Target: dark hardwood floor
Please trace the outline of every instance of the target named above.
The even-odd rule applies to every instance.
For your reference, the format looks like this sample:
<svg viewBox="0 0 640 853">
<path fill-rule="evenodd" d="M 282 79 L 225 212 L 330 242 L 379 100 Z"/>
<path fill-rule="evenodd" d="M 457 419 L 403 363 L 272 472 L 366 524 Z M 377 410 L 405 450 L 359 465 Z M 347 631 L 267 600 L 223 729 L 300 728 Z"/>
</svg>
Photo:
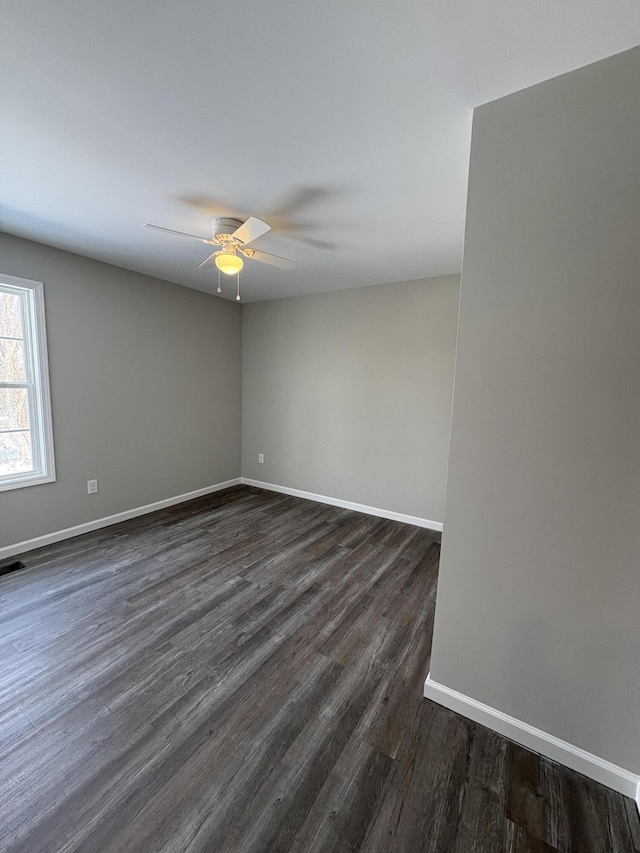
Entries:
<svg viewBox="0 0 640 853">
<path fill-rule="evenodd" d="M 592 853 L 640 851 L 640 824 L 632 801 L 523 749 L 421 697 L 428 670 L 439 552 L 437 533 L 247 487 L 237 488 L 23 555 L 27 569 L 0 578 L 0 849 L 6 853 L 208 851 L 212 853 L 365 851 L 369 853 L 511 853 L 561 851 Z"/>
</svg>

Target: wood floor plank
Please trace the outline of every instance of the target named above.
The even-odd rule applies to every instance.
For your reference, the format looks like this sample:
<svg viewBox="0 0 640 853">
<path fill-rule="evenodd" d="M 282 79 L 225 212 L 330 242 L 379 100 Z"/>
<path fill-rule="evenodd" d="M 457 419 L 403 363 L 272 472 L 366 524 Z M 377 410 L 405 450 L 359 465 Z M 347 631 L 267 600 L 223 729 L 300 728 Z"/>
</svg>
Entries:
<svg viewBox="0 0 640 853">
<path fill-rule="evenodd" d="M 632 839 L 633 847 L 634 851 L 640 851 L 640 814 L 639 807 L 630 799 L 624 798 L 623 806 L 627 816 L 630 834 Z"/>
<path fill-rule="evenodd" d="M 522 829 L 529 835 L 547 842 L 546 833 L 547 820 L 545 815 L 546 801 L 540 792 L 541 782 L 541 757 L 512 743 L 507 747 L 506 766 L 506 806 L 505 810 L 507 818 Z"/>
<path fill-rule="evenodd" d="M 440 537 L 432 531 L 244 486 L 236 487 L 22 555 L 27 569 L 0 578 L 0 849 L 5 853 L 232 853 L 503 853 L 640 853 L 640 825 L 634 804 L 616 793 L 528 751 L 421 697 L 431 649 Z"/>
<path fill-rule="evenodd" d="M 298 853 L 347 853 L 359 848 L 370 824 L 374 817 L 393 763 L 389 758 L 376 750 L 353 734 L 324 784 L 299 832 L 295 837 L 289 849 Z"/>
<path fill-rule="evenodd" d="M 332 692 L 328 693 L 318 706 L 316 715 L 290 747 L 280 763 L 266 779 L 260 796 L 254 802 L 256 820 L 236 839 L 227 839 L 220 851 L 240 849 L 250 851 L 266 849 L 274 852 L 288 850 L 301 829 L 315 800 L 350 739 L 369 700 L 397 648 L 397 631 L 391 623 L 380 623 L 363 654 L 352 667 L 344 668 Z"/>
</svg>

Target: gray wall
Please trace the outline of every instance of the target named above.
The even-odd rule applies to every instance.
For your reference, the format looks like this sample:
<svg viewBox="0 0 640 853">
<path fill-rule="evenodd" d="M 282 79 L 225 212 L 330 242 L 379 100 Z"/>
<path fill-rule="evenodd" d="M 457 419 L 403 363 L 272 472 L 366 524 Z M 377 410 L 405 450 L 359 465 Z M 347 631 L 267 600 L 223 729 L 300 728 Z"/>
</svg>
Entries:
<svg viewBox="0 0 640 853">
<path fill-rule="evenodd" d="M 432 279 L 244 305 L 243 313 L 243 473 L 245 477 L 437 521 L 442 521 L 458 306 L 459 275 Z M 265 453 L 265 464 L 258 464 L 258 453 Z"/>
<path fill-rule="evenodd" d="M 640 769 L 640 236 L 640 49 L 633 50 L 478 108 L 474 122 L 445 524 L 431 673 L 433 679 L 637 773 Z"/>
<path fill-rule="evenodd" d="M 7 235 L 0 235 L 0 270 L 4 273 L 44 282 L 49 354 L 57 482 L 0 493 L 0 547 L 238 477 L 240 470 L 241 363 L 241 308 L 212 296 Z M 88 497 L 86 480 L 99 478 L 99 494 Z"/>
</svg>

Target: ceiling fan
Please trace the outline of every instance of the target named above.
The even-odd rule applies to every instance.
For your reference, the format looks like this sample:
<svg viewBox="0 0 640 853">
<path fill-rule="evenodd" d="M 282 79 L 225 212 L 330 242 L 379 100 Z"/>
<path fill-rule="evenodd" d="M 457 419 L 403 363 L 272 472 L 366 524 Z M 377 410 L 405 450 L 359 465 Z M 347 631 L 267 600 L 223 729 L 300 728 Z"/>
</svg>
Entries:
<svg viewBox="0 0 640 853">
<path fill-rule="evenodd" d="M 293 269 L 296 265 L 294 261 L 248 247 L 248 245 L 270 230 L 271 226 L 256 217 L 251 217 L 245 221 L 227 217 L 218 217 L 212 220 L 212 236 L 209 238 L 178 231 L 147 223 L 143 226 L 178 236 L 197 240 L 209 245 L 220 247 L 205 259 L 199 266 L 201 268 L 212 263 L 217 267 L 218 271 L 228 275 L 238 275 L 236 300 L 240 302 L 239 283 L 239 273 L 244 265 L 243 257 L 262 262 L 284 269 Z M 217 291 L 221 293 L 220 280 L 219 278 Z"/>
</svg>

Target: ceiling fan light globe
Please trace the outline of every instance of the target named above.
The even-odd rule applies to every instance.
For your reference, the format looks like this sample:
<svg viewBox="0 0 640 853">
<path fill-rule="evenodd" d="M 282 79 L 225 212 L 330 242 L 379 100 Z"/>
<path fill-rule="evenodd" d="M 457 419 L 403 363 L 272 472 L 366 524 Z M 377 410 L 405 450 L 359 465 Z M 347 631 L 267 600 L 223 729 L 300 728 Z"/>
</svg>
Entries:
<svg viewBox="0 0 640 853">
<path fill-rule="evenodd" d="M 240 272 L 244 265 L 243 261 L 237 254 L 224 252 L 215 256 L 215 264 L 221 272 L 227 275 L 234 275 Z"/>
</svg>

